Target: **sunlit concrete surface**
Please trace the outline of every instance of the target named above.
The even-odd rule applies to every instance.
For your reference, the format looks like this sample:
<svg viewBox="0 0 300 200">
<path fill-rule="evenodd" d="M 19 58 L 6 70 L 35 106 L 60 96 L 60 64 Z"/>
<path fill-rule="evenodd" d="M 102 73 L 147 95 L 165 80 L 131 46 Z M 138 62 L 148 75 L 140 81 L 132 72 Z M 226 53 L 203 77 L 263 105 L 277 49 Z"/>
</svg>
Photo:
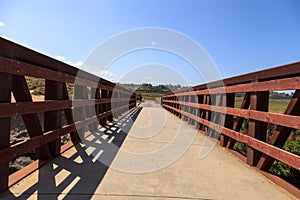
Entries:
<svg viewBox="0 0 300 200">
<path fill-rule="evenodd" d="M 62 155 L 10 188 L 7 192 L 1 194 L 0 199 L 131 199 L 252 199 L 270 199 L 274 200 L 297 199 L 295 197 L 272 182 L 218 145 L 214 146 L 207 156 L 201 159 L 199 157 L 199 150 L 210 150 L 209 143 L 204 143 L 205 136 L 195 132 L 194 128 L 161 108 L 160 106 L 151 102 L 147 102 L 129 116 L 125 116 L 119 120 L 103 128 L 101 132 L 93 133 L 82 143 L 68 150 Z"/>
</svg>

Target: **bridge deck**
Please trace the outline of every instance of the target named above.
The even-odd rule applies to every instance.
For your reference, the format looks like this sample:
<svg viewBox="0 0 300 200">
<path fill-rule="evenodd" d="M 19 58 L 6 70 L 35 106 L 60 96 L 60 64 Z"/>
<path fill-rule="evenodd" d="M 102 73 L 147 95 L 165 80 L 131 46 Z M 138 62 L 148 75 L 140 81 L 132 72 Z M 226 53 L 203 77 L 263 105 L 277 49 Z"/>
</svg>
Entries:
<svg viewBox="0 0 300 200">
<path fill-rule="evenodd" d="M 62 155 L 10 188 L 7 192 L 1 194 L 4 199 L 24 198 L 41 199 L 45 198 L 50 199 L 100 199 L 271 199 L 276 200 L 292 199 L 296 198 L 263 176 L 217 145 L 212 150 L 205 158 L 199 159 L 199 150 L 209 150 L 208 142 L 203 144 L 205 137 L 200 134 L 195 134 L 195 129 L 164 110 L 158 106 L 148 102 L 130 116 L 135 120 L 134 125 L 128 116 L 107 126 L 101 133 L 95 133 L 87 137 L 84 143 L 71 148 Z M 121 146 L 120 151 L 112 146 Z M 125 130 L 130 130 L 128 136 Z M 111 167 L 106 167 L 109 163 Z"/>
</svg>

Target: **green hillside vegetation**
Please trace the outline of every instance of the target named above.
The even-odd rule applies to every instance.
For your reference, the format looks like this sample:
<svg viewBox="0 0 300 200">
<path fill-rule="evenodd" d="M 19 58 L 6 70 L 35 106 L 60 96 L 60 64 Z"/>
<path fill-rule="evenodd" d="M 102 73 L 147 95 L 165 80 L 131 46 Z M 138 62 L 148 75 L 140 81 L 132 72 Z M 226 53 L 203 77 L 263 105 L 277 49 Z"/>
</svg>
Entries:
<svg viewBox="0 0 300 200">
<path fill-rule="evenodd" d="M 153 100 L 158 97 L 162 97 L 165 94 L 170 92 L 174 92 L 179 90 L 183 88 L 181 85 L 170 85 L 172 84 L 154 86 L 151 84 L 143 83 L 145 84 L 132 84 L 134 83 L 128 84 L 123 84 L 119 83 L 117 84 L 137 94 L 137 96 L 142 97 L 142 99 L 146 99 Z"/>
<path fill-rule="evenodd" d="M 283 100 L 272 98 L 269 101 L 269 112 L 278 113 L 279 113 L 283 114 L 289 102 L 287 100 Z M 235 106 L 236 108 L 240 108 L 241 105 L 243 100 L 243 97 L 238 97 L 238 95 L 235 99 Z"/>
</svg>

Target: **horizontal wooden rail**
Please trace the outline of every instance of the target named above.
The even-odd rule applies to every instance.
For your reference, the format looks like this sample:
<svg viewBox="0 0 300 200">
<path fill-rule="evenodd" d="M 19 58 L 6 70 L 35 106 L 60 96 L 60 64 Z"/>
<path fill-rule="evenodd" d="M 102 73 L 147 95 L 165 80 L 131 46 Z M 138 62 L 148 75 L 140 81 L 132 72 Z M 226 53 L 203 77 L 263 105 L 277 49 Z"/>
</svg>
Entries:
<svg viewBox="0 0 300 200">
<path fill-rule="evenodd" d="M 0 37 L 0 57 L 11 59 L 17 61 L 26 63 L 38 66 L 41 68 L 44 68 L 49 69 L 53 71 L 62 72 L 62 73 L 71 75 L 76 76 L 80 76 L 79 78 L 87 79 L 87 80 L 95 82 L 101 82 L 102 86 L 103 85 L 114 87 L 115 85 L 116 84 L 109 81 L 87 72 L 81 70 L 81 73 L 77 73 L 80 71 L 79 69 L 62 62 L 61 62 L 46 55 L 44 55 L 31 49 L 25 47 L 10 41 Z"/>
<path fill-rule="evenodd" d="M 206 110 L 220 113 L 227 114 L 239 117 L 242 117 L 246 119 L 252 119 L 279 125 L 293 128 L 298 129 L 300 129 L 300 118 L 299 116 L 295 116 L 282 114 L 266 112 L 251 110 L 242 109 L 226 107 L 209 105 L 204 104 L 200 104 L 188 102 L 178 101 L 168 100 L 163 101 L 167 102 L 180 105 L 184 105 L 190 107 L 198 108 Z"/>
<path fill-rule="evenodd" d="M 46 68 L 42 68 L 38 66 L 22 62 L 0 57 L 0 72 L 5 73 L 17 75 L 29 76 L 32 77 L 45 79 L 60 82 L 66 83 L 70 83 L 83 86 L 88 86 L 92 87 L 106 90 L 111 91 L 120 92 L 131 95 L 131 92 L 123 88 L 118 88 L 118 86 L 114 85 L 114 87 L 101 84 L 99 84 L 99 80 L 97 81 L 98 82 L 89 80 L 74 75 L 66 74 L 62 72 L 56 71 L 51 70 Z M 82 70 L 78 70 L 77 75 L 78 75 L 84 72 Z"/>
<path fill-rule="evenodd" d="M 136 94 L 116 84 L 96 76 L 24 47 L 4 39 L 0 37 L 0 125 L 1 129 L 0 140 L 0 192 L 6 190 L 9 185 L 9 162 L 35 149 L 37 157 L 40 161 L 48 161 L 52 158 L 60 155 L 61 141 L 62 136 L 69 134 L 73 145 L 81 141 L 78 132 L 82 134 L 81 130 L 98 131 L 99 124 L 103 126 L 114 118 L 135 108 L 136 106 Z M 11 118 L 17 115 L 21 116 L 30 138 L 10 145 Z M 43 87 L 38 89 L 44 90 L 44 101 L 33 101 L 33 97 L 29 89 L 27 77 L 44 82 Z M 43 113 L 43 118 L 38 117 L 38 113 Z M 12 93 L 15 100 L 15 102 L 12 102 Z M 25 173 L 19 173 L 23 178 Z M 68 95 L 73 94 L 72 98 Z M 33 171 L 27 169 L 27 172 Z M 14 179 L 19 179 L 14 176 Z"/>
<path fill-rule="evenodd" d="M 80 107 L 98 105 L 112 103 L 119 103 L 128 104 L 130 100 L 131 99 L 113 99 L 106 98 L 102 99 L 80 100 L 47 100 L 39 102 L 27 102 L 9 103 L 5 103 L 1 104 L 0 117 L 6 117 L 20 115 L 35 113 L 48 111 L 59 110 L 68 109 L 68 108 L 72 109 L 75 107 Z"/>
<path fill-rule="evenodd" d="M 223 80 L 219 80 L 212 82 L 199 85 L 191 87 L 192 88 L 185 88 L 177 92 L 180 93 L 191 91 L 202 90 L 209 88 L 211 89 L 213 88 L 226 86 L 243 84 L 248 83 L 250 83 L 254 81 L 265 81 L 277 79 L 296 77 L 300 75 L 300 62 L 296 62 L 294 63 L 288 64 L 281 66 L 271 68 L 251 73 L 228 78 Z"/>
<path fill-rule="evenodd" d="M 180 93 L 176 93 L 176 96 L 189 96 L 193 95 L 214 94 L 232 93 L 245 92 L 259 92 L 263 91 L 280 90 L 293 90 L 300 89 L 300 77 L 296 77 L 294 78 L 289 78 L 277 80 L 268 81 L 264 82 L 257 82 L 238 85 L 224 87 L 216 88 L 201 90 L 192 91 Z M 174 96 L 173 94 L 171 94 L 164 96 L 167 97 L 165 98 Z"/>
</svg>

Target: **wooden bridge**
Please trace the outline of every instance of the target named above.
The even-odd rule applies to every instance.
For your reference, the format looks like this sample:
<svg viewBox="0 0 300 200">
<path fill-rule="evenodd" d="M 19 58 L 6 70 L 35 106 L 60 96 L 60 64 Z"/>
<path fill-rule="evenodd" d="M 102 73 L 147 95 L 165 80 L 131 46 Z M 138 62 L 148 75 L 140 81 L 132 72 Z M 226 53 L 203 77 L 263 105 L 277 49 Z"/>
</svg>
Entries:
<svg viewBox="0 0 300 200">
<path fill-rule="evenodd" d="M 181 91 L 164 95 L 161 105 L 149 101 L 137 106 L 135 94 L 113 83 L 1 38 L 0 39 L 0 190 L 0 198 L 7 199 L 69 199 L 73 198 L 90 199 L 230 199 L 300 199 L 299 180 L 293 185 L 269 172 L 274 161 L 283 163 L 296 170 L 300 170 L 300 156 L 283 150 L 283 146 L 289 138 L 292 131 L 300 129 L 300 63 L 295 63 L 192 87 Z M 170 143 L 177 130 L 179 138 L 192 137 L 191 142 L 180 157 L 168 164 L 163 162 L 176 154 L 161 155 L 161 157 L 147 157 L 142 163 L 134 164 L 133 159 L 125 156 L 119 151 L 142 153 L 155 151 Z M 279 90 L 293 90 L 294 92 L 283 114 L 269 112 L 269 92 Z M 16 116 L 21 116 L 29 136 L 27 139 L 13 143 L 10 140 L 12 125 Z M 33 101 L 26 77 L 34 77 L 45 81 L 43 101 Z M 37 158 L 34 162 L 15 172 L 10 171 L 10 163 L 29 152 L 34 152 Z M 186 147 L 184 140 L 179 140 L 171 145 L 174 150 Z M 238 94 L 244 97 L 239 109 L 235 104 Z M 206 156 L 199 158 L 200 148 L 209 148 Z M 238 152 L 233 149 L 236 144 L 242 145 L 245 152 Z M 249 121 L 246 132 L 240 131 L 244 121 Z M 161 124 L 162 115 L 164 122 L 155 136 L 151 133 Z M 269 125 L 276 127 L 272 134 L 267 134 Z M 98 157 L 107 158 L 106 163 L 97 161 Z M 61 139 L 66 136 L 70 138 L 62 145 Z M 148 137 L 133 137 L 144 133 Z M 150 166 L 156 166 L 159 170 L 150 170 Z M 128 172 L 133 168 L 140 173 Z M 70 87 L 74 92 L 72 100 Z M 116 151 L 111 145 L 118 146 Z M 216 146 L 204 146 L 216 143 Z M 95 148 L 89 150 L 89 145 Z M 116 166 L 123 166 L 122 170 Z M 88 145 L 83 140 L 89 141 Z"/>
</svg>

